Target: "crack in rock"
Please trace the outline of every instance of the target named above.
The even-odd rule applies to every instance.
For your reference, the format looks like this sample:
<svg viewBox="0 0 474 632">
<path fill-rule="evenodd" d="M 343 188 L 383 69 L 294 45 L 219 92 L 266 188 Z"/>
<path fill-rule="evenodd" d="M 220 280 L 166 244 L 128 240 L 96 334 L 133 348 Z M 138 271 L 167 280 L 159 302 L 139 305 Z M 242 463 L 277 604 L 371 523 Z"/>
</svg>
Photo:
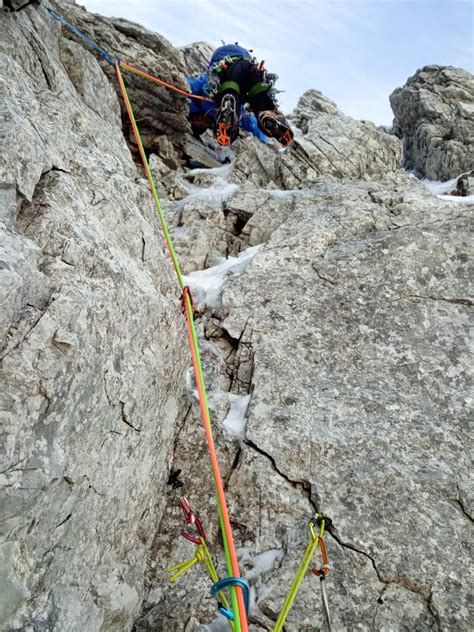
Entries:
<svg viewBox="0 0 474 632">
<path fill-rule="evenodd" d="M 305 481 L 296 481 L 291 479 L 277 467 L 276 462 L 273 456 L 265 451 L 252 441 L 248 439 L 244 439 L 244 444 L 266 458 L 270 461 L 274 470 L 291 485 L 296 489 L 300 490 L 307 498 L 315 513 L 319 513 L 317 502 L 313 498 L 315 495 L 312 490 L 309 482 Z"/>
<path fill-rule="evenodd" d="M 379 582 L 385 585 L 385 589 L 390 585 L 396 585 L 408 591 L 416 594 L 422 597 L 426 603 L 426 607 L 432 616 L 440 632 L 442 631 L 439 615 L 432 601 L 433 593 L 432 588 L 421 585 L 416 581 L 404 576 L 390 577 L 384 577 L 378 567 L 374 559 L 371 555 L 349 543 L 344 542 L 341 538 L 335 531 L 333 524 L 327 531 L 339 545 L 367 558 L 371 563 Z M 379 597 L 379 603 L 382 596 L 383 590 Z M 373 620 L 375 622 L 376 611 Z"/>
</svg>

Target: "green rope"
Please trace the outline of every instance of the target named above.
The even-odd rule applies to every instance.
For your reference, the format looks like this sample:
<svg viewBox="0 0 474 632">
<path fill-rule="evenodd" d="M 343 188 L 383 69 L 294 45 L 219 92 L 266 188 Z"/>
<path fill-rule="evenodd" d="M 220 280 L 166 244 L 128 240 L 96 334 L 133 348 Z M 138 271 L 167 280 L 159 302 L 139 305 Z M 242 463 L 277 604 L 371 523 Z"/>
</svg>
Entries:
<svg viewBox="0 0 474 632">
<path fill-rule="evenodd" d="M 147 159 L 130 100 L 118 62 L 116 68 L 119 81 L 133 129 L 159 216 L 168 247 L 182 292 L 184 290 L 185 284 L 173 246 L 172 241 L 157 192 L 152 173 Z M 202 386 L 202 405 L 206 412 L 205 421 L 213 441 L 212 425 L 210 421 L 208 402 L 197 337 L 192 314 L 193 310 L 189 292 L 185 296 L 187 313 L 192 315 L 188 319 L 197 369 L 199 379 Z M 216 477 L 214 477 L 215 492 L 217 501 L 218 515 L 222 536 L 228 572 L 231 577 L 234 573 L 231 560 L 230 550 L 223 517 L 223 513 L 218 494 Z M 241 626 L 236 588 L 231 586 L 231 599 L 234 618 L 235 632 L 241 632 Z"/>
<path fill-rule="evenodd" d="M 167 244 L 179 282 L 182 291 L 185 285 L 182 273 L 180 269 L 179 262 L 175 253 L 172 241 L 157 192 L 153 177 L 141 138 L 126 87 L 118 65 L 117 68 L 123 92 L 128 107 L 127 109 L 131 119 L 139 149 L 145 168 L 146 173 L 159 216 L 160 220 L 166 239 Z"/>
<path fill-rule="evenodd" d="M 218 517 L 223 540 L 224 551 L 225 555 L 227 568 L 229 576 L 233 576 L 233 570 L 228 541 L 223 518 L 221 505 L 219 499 L 216 482 L 214 480 L 218 512 Z M 190 318 L 190 325 L 192 333 L 193 343 L 197 351 L 196 358 L 198 369 L 199 378 L 204 386 L 204 378 L 200 355 L 198 351 L 198 344 L 194 321 Z M 239 611 L 235 587 L 230 587 L 232 607 L 236 632 L 240 632 L 241 628 Z M 203 387 L 203 399 L 207 412 L 208 410 L 207 391 Z M 189 312 L 192 312 L 192 306 L 189 294 L 186 294 L 186 300 Z M 210 422 L 208 426 L 213 437 L 212 425 Z M 208 413 L 208 419 L 210 419 L 209 411 Z"/>
</svg>

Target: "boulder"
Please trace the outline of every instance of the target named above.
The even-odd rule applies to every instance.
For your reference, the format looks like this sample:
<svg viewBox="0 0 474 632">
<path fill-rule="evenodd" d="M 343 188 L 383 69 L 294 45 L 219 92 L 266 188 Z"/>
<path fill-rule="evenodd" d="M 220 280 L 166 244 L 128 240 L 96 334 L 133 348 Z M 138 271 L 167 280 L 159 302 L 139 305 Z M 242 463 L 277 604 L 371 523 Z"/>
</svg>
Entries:
<svg viewBox="0 0 474 632">
<path fill-rule="evenodd" d="M 183 57 L 187 75 L 189 76 L 194 75 L 199 75 L 205 72 L 206 70 L 215 47 L 207 42 L 200 41 L 184 46 L 178 48 Z"/>
<path fill-rule="evenodd" d="M 431 65 L 418 70 L 415 75 L 409 78 L 404 86 L 395 90 L 390 96 L 390 101 L 394 114 L 394 131 L 403 141 L 405 159 L 407 167 L 413 169 L 417 175 L 426 177 L 431 180 L 448 180 L 474 168 L 474 76 L 467 71 L 459 68 Z"/>
</svg>

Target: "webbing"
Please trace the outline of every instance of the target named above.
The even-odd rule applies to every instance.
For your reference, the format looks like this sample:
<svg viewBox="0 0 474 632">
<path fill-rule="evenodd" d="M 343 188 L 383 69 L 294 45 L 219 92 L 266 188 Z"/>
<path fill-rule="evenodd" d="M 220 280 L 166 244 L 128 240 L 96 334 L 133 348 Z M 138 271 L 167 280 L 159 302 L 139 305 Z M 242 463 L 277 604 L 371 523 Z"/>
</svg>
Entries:
<svg viewBox="0 0 474 632">
<path fill-rule="evenodd" d="M 184 282 L 156 189 L 150 167 L 144 149 L 120 67 L 128 67 L 117 59 L 115 65 L 117 75 L 126 108 L 149 183 L 156 208 L 163 230 L 168 250 L 173 263 L 182 293 L 188 333 L 201 413 L 207 441 L 214 479 L 219 519 L 221 529 L 228 572 L 230 576 L 239 578 L 240 574 L 223 484 L 218 463 L 214 442 L 205 386 L 193 315 L 193 308 L 189 292 L 184 291 Z M 236 632 L 248 632 L 247 620 L 243 589 L 239 586 L 231 586 L 231 597 L 235 628 Z"/>
<path fill-rule="evenodd" d="M 224 91 L 225 90 L 231 89 L 240 94 L 240 88 L 239 84 L 235 81 L 230 80 L 224 82 L 220 84 L 220 86 L 218 90 L 219 93 Z"/>
<path fill-rule="evenodd" d="M 308 569 L 315 552 L 323 537 L 325 528 L 325 523 L 324 519 L 321 520 L 320 529 L 317 535 L 314 530 L 314 524 L 313 519 L 309 522 L 308 527 L 310 534 L 310 541 L 305 551 L 292 583 L 289 591 L 272 632 L 281 632 L 298 593 L 302 582 Z"/>
<path fill-rule="evenodd" d="M 258 82 L 250 89 L 248 93 L 248 97 L 251 98 L 265 91 L 269 91 L 269 85 L 262 82 Z"/>
</svg>

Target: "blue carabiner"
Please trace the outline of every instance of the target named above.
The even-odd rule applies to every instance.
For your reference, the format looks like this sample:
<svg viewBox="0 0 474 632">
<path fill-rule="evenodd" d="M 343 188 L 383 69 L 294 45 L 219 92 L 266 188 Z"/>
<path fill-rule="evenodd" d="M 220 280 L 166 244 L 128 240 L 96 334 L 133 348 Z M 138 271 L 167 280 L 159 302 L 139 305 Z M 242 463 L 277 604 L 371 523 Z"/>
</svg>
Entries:
<svg viewBox="0 0 474 632">
<path fill-rule="evenodd" d="M 249 584 L 245 579 L 238 577 L 228 577 L 220 580 L 211 587 L 211 595 L 214 597 L 223 589 L 230 586 L 238 586 L 242 588 L 244 593 L 244 597 L 245 609 L 248 616 L 249 608 Z M 217 610 L 229 620 L 234 621 L 234 616 L 232 610 L 222 605 Z"/>
</svg>

